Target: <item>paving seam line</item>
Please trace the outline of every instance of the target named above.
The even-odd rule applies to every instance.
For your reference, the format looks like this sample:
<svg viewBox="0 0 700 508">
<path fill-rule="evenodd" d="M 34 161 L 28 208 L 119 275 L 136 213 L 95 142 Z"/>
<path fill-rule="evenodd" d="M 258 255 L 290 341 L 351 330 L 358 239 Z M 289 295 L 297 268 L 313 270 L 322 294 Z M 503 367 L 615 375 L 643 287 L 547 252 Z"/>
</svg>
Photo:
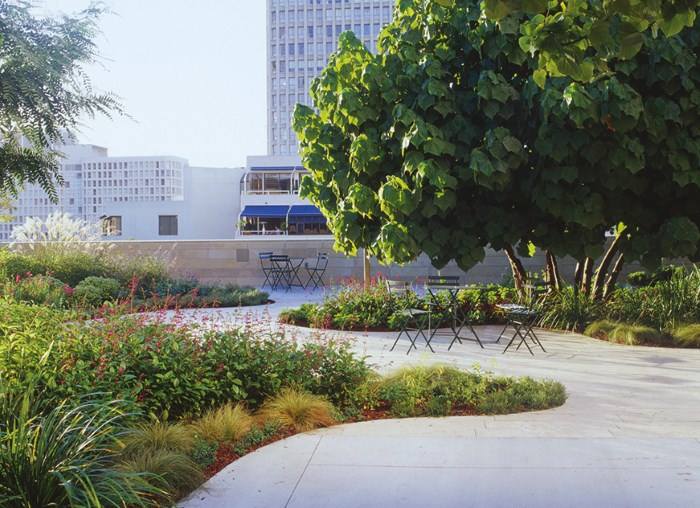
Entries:
<svg viewBox="0 0 700 508">
<path fill-rule="evenodd" d="M 293 488 L 284 506 L 286 508 L 288 507 L 299 485 L 311 462 L 324 436 L 320 435 L 318 440 L 305 466 Z"/>
</svg>

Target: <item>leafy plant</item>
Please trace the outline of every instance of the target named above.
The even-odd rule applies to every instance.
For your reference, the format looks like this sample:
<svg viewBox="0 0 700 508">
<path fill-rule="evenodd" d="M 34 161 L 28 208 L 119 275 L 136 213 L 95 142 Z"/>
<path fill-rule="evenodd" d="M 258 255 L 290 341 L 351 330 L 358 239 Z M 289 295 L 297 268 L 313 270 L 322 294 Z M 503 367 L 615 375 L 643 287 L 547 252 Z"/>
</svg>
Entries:
<svg viewBox="0 0 700 508">
<path fill-rule="evenodd" d="M 203 330 L 195 326 L 177 326 L 160 322 L 156 319 L 108 313 L 98 320 L 81 321 L 73 313 L 22 304 L 0 298 L 0 369 L 8 386 L 23 387 L 33 379 L 43 391 L 47 400 L 78 399 L 84 394 L 97 391 L 138 404 L 145 412 L 174 418 L 199 415 L 210 408 L 230 402 L 244 402 L 254 408 L 286 386 L 298 386 L 312 393 L 326 396 L 342 408 L 352 402 L 355 387 L 363 382 L 370 370 L 365 361 L 354 354 L 347 343 L 321 339 L 301 344 L 280 332 L 239 329 L 220 331 Z"/>
<path fill-rule="evenodd" d="M 235 445 L 234 452 L 239 455 L 243 455 L 253 448 L 261 444 L 270 439 L 278 433 L 280 429 L 280 424 L 276 421 L 267 421 L 261 426 L 254 426 L 249 433 Z"/>
<path fill-rule="evenodd" d="M 85 401 L 73 408 L 65 402 L 58 403 L 45 414 L 41 413 L 32 395 L 27 391 L 19 395 L 5 392 L 0 395 L 0 506 L 42 507 L 47 506 L 79 506 L 90 507 L 113 506 L 145 506 L 151 504 L 151 499 L 162 491 L 149 483 L 154 477 L 141 471 L 124 471 L 115 466 L 119 456 L 116 451 L 120 437 L 124 435 L 125 414 L 121 404 Z"/>
<path fill-rule="evenodd" d="M 597 321 L 588 326 L 584 332 L 587 335 L 616 343 L 630 345 L 660 345 L 668 342 L 666 335 L 651 327 L 640 325 L 613 322 L 606 320 L 601 321 Z"/>
<path fill-rule="evenodd" d="M 264 404 L 260 412 L 261 417 L 268 421 L 276 422 L 285 427 L 290 427 L 299 432 L 305 432 L 320 427 L 325 427 L 336 423 L 335 415 L 335 407 L 325 398 L 290 388 L 286 388 Z"/>
<path fill-rule="evenodd" d="M 3 289 L 3 293 L 10 296 L 17 301 L 50 307 L 59 309 L 67 306 L 70 297 L 73 293 L 73 290 L 58 279 L 49 276 L 39 275 L 22 278 L 18 277 L 11 281 L 5 283 Z"/>
<path fill-rule="evenodd" d="M 146 449 L 133 454 L 118 464 L 118 470 L 126 474 L 148 476 L 153 486 L 160 490 L 162 498 L 172 501 L 193 490 L 203 482 L 203 474 L 198 464 L 188 455 L 184 453 L 166 449 Z"/>
<path fill-rule="evenodd" d="M 691 348 L 700 348 L 700 324 L 693 324 L 679 327 L 673 334 L 673 341 L 676 346 Z"/>
<path fill-rule="evenodd" d="M 427 367 L 410 367 L 402 369 L 380 380 L 378 389 L 376 407 L 386 406 L 393 415 L 399 417 L 428 416 L 446 416 L 455 411 L 462 411 L 484 413 L 507 413 L 555 407 L 563 404 L 566 398 L 564 387 L 559 383 L 548 381 L 537 381 L 527 378 L 518 378 L 496 377 L 479 371 L 465 372 L 451 367 L 439 366 Z"/>
<path fill-rule="evenodd" d="M 155 420 L 147 423 L 142 423 L 128 430 L 122 440 L 123 446 L 121 450 L 122 457 L 129 457 L 137 455 L 141 453 L 151 451 L 164 450 L 186 454 L 192 451 L 194 444 L 194 437 L 189 428 L 182 424 L 176 423 L 175 424 Z"/>
<path fill-rule="evenodd" d="M 547 295 L 538 306 L 540 315 L 538 324 L 543 327 L 562 330 L 575 331 L 581 331 L 591 322 L 600 316 L 604 304 L 593 300 L 587 295 L 572 287 L 566 287 L 558 291 Z"/>
<path fill-rule="evenodd" d="M 124 290 L 117 279 L 91 276 L 82 280 L 74 289 L 73 297 L 78 301 L 89 307 L 98 307 L 102 305 L 106 302 L 112 302 L 118 299 Z"/>
<path fill-rule="evenodd" d="M 206 441 L 202 439 L 196 439 L 191 454 L 192 459 L 200 468 L 205 469 L 211 466 L 215 461 L 217 452 L 219 447 L 218 443 Z"/>
</svg>

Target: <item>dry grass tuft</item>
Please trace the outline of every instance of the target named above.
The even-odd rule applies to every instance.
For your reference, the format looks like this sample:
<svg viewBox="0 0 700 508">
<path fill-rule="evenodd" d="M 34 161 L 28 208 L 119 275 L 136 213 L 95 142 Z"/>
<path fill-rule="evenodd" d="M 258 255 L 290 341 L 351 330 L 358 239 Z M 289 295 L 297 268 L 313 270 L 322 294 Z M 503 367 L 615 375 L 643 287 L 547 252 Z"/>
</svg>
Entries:
<svg viewBox="0 0 700 508">
<path fill-rule="evenodd" d="M 335 410 L 332 404 L 325 398 L 293 389 L 285 389 L 280 394 L 266 402 L 260 412 L 261 417 L 268 421 L 275 421 L 286 427 L 290 427 L 299 432 L 303 432 L 336 424 Z"/>
<path fill-rule="evenodd" d="M 207 441 L 221 443 L 235 444 L 248 434 L 252 428 L 254 423 L 254 419 L 242 404 L 234 405 L 230 403 L 215 410 L 210 411 L 192 424 L 193 431 L 198 437 Z"/>
</svg>

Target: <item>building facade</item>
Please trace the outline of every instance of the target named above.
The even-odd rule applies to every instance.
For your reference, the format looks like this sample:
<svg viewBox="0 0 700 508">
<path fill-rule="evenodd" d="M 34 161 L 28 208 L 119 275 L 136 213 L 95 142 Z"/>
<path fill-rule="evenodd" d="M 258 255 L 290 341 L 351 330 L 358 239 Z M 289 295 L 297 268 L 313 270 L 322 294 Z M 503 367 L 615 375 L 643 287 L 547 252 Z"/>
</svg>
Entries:
<svg viewBox="0 0 700 508">
<path fill-rule="evenodd" d="M 239 237 L 326 236 L 330 234 L 325 219 L 319 210 L 299 197 L 299 183 L 306 172 L 301 165 L 296 137 L 291 127 L 293 110 L 297 103 L 311 105 L 309 90 L 312 81 L 324 68 L 331 53 L 336 50 L 339 36 L 346 31 L 352 31 L 372 51 L 376 51 L 378 35 L 383 27 L 391 21 L 395 0 L 267 0 L 268 102 L 268 156 L 249 156 L 245 175 L 241 182 L 241 212 L 238 223 Z"/>
<path fill-rule="evenodd" d="M 191 167 L 186 159 L 172 156 L 110 157 L 106 148 L 92 145 L 73 144 L 57 147 L 64 155 L 60 168 L 65 182 L 58 190 L 58 202 L 53 204 L 38 185 L 27 185 L 14 202 L 10 211 L 11 221 L 0 224 L 0 242 L 10 241 L 13 228 L 25 222 L 28 217 L 46 218 L 52 212 L 64 212 L 92 223 L 101 222 L 105 239 L 144 240 L 173 239 L 230 239 L 236 237 L 236 218 L 239 214 L 238 185 L 244 172 L 243 168 L 207 168 Z"/>
<path fill-rule="evenodd" d="M 326 65 L 329 55 L 336 50 L 339 36 L 346 31 L 352 31 L 370 50 L 375 51 L 378 35 L 382 28 L 391 21 L 395 0 L 267 0 L 268 104 L 268 154 L 274 156 L 298 155 L 298 144 L 291 126 L 291 116 L 296 103 L 310 105 L 309 89 L 311 82 Z"/>
</svg>

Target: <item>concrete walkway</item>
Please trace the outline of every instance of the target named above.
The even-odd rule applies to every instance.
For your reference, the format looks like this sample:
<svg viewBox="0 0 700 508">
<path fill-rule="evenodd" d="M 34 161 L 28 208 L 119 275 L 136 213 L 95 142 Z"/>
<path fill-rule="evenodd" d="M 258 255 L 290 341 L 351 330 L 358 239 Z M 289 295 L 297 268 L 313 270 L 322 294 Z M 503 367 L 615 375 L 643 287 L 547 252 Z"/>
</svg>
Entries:
<svg viewBox="0 0 700 508">
<path fill-rule="evenodd" d="M 389 371 L 403 365 L 442 363 L 468 368 L 475 364 L 496 373 L 554 379 L 564 383 L 570 396 L 565 406 L 549 411 L 503 416 L 428 418 L 378 421 L 339 426 L 296 436 L 261 449 L 232 464 L 180 504 L 186 508 L 235 507 L 473 507 L 534 507 L 538 506 L 575 507 L 641 507 L 700 506 L 700 351 L 619 346 L 571 334 L 540 333 L 548 353 L 536 352 L 534 359 L 525 350 L 501 355 L 503 345 L 494 344 L 500 328 L 487 326 L 476 329 L 487 347 L 482 351 L 474 342 L 456 346 L 448 353 L 445 341 L 438 342 L 436 355 L 422 351 L 406 356 L 407 341 L 394 352 L 389 352 L 394 333 L 348 334 L 331 333 L 353 341 L 353 348 L 381 371 Z M 264 318 L 274 319 L 281 307 L 320 298 L 316 295 L 284 295 L 265 310 Z M 229 324 L 251 318 L 248 312 L 212 311 L 211 320 Z M 302 335 L 308 332 L 297 329 L 293 332 Z"/>
</svg>

